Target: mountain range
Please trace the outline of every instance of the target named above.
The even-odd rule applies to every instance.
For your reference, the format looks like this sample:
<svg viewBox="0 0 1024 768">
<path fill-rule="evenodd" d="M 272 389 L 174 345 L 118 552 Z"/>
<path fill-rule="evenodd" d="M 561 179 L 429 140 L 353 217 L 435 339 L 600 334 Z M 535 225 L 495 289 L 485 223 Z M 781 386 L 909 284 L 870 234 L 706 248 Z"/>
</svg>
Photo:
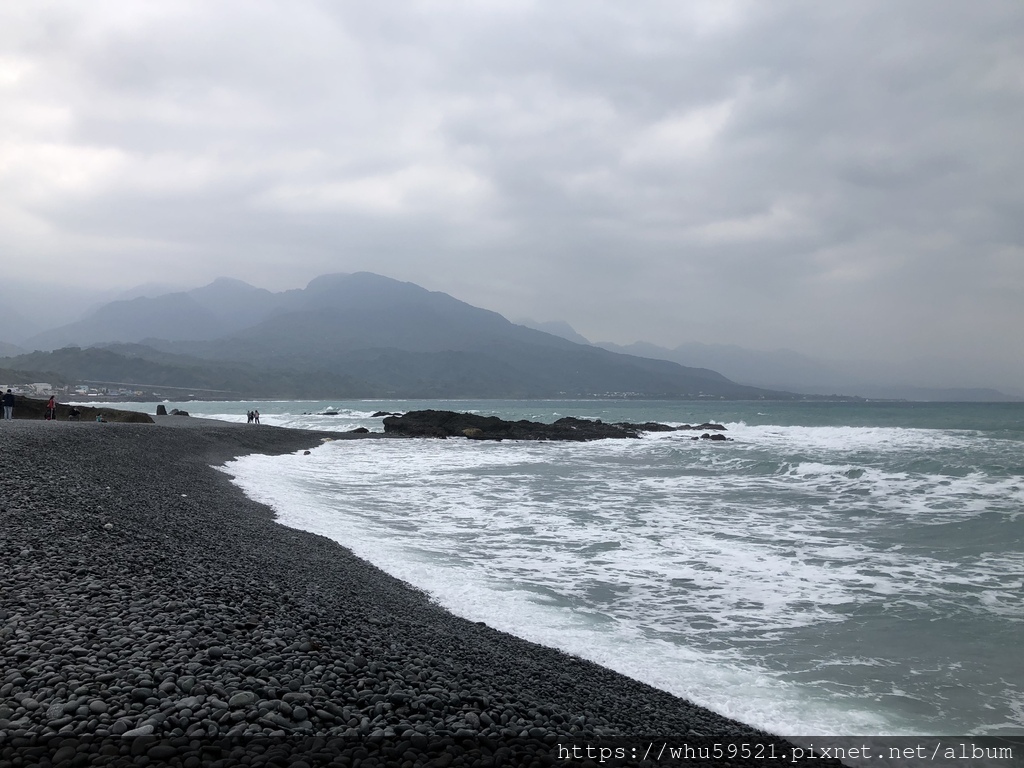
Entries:
<svg viewBox="0 0 1024 768">
<path fill-rule="evenodd" d="M 605 342 L 595 344 L 611 351 L 673 361 L 716 370 L 731 379 L 755 386 L 798 393 L 823 395 L 838 393 L 871 399 L 900 399 L 924 401 L 1013 401 L 1021 398 L 993 388 L 972 386 L 923 386 L 914 382 L 923 378 L 934 381 L 936 376 L 908 375 L 892 366 L 868 361 L 823 361 L 786 349 L 770 351 L 751 350 L 734 345 L 707 344 L 692 342 L 668 348 L 642 342 L 623 346 Z M 934 361 L 932 368 L 948 367 L 948 363 Z M 917 360 L 918 369 L 925 367 Z"/>
<path fill-rule="evenodd" d="M 52 373 L 67 380 L 125 384 L 145 388 L 182 388 L 222 397 L 285 397 L 512 398 L 622 396 L 658 398 L 792 399 L 797 395 L 737 383 L 713 370 L 604 349 L 510 322 L 500 315 L 416 285 L 365 272 L 319 276 L 304 288 L 275 293 L 224 277 L 203 288 L 108 302 L 78 321 L 34 335 L 21 344 L 36 351 L 0 359 L 3 369 Z"/>
<path fill-rule="evenodd" d="M 858 397 L 876 399 L 991 401 L 1022 399 L 1024 391 L 1006 393 L 981 386 L 922 386 L 920 381 L 938 382 L 951 370 L 949 361 L 916 362 L 916 372 L 901 372 L 891 364 L 824 361 L 781 348 L 772 352 L 692 342 L 668 348 L 644 342 L 627 345 L 589 341 L 564 321 L 538 323 L 524 318 L 513 324 L 498 314 L 414 285 L 365 272 L 321 276 L 302 289 L 272 292 L 226 277 L 199 288 L 175 291 L 159 286 L 142 286 L 119 299 L 100 304 L 76 321 L 28 336 L 24 317 L 0 306 L 0 362 L 0 381 L 47 380 L 135 385 L 142 388 L 185 389 L 197 395 L 263 397 L 555 397 L 626 396 L 680 398 L 711 397 L 729 398 Z"/>
</svg>

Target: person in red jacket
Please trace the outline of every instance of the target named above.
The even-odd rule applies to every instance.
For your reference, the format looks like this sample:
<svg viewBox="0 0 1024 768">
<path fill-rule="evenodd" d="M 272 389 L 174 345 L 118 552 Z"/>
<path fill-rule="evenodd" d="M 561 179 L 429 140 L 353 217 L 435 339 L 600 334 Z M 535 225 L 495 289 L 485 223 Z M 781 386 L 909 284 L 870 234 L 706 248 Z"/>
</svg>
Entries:
<svg viewBox="0 0 1024 768">
<path fill-rule="evenodd" d="M 55 397 L 51 395 L 46 405 L 45 416 L 46 420 L 56 420 L 56 406 Z"/>
</svg>

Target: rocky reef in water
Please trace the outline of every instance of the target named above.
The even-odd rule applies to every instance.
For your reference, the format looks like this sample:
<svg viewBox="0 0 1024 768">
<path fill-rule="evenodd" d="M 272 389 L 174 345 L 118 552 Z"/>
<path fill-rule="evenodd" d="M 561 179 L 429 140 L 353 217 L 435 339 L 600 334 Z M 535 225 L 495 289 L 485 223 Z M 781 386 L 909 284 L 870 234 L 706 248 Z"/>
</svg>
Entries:
<svg viewBox="0 0 1024 768">
<path fill-rule="evenodd" d="M 413 437 L 432 437 L 437 438 L 460 437 L 483 440 L 525 440 L 588 441 L 602 439 L 638 438 L 645 432 L 665 432 L 689 430 L 725 431 L 725 426 L 707 423 L 696 426 L 684 425 L 677 427 L 654 422 L 638 424 L 622 422 L 608 424 L 603 421 L 565 417 L 550 424 L 525 420 L 510 421 L 494 416 L 436 410 L 420 410 L 383 418 L 384 433 Z"/>
</svg>

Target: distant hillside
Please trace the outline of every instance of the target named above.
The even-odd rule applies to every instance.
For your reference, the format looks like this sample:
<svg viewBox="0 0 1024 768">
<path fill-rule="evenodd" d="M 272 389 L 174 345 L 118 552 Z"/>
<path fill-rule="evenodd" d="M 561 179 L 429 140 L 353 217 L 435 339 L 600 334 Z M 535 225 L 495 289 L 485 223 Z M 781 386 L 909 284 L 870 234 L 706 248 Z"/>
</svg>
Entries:
<svg viewBox="0 0 1024 768">
<path fill-rule="evenodd" d="M 32 370 L 19 367 L 17 360 L 5 359 L 0 359 L 0 383 L 7 385 L 20 385 L 44 382 L 62 386 L 70 380 L 52 370 Z"/>
<path fill-rule="evenodd" d="M 514 324 L 496 313 L 469 305 L 446 294 L 369 273 L 327 275 L 311 281 L 307 288 L 274 294 L 236 281 L 218 281 L 204 288 L 157 297 L 114 302 L 48 338 L 72 338 L 80 345 L 104 343 L 105 349 L 64 349 L 13 358 L 18 366 L 58 371 L 63 375 L 127 383 L 158 384 L 228 391 L 250 396 L 523 397 L 635 396 L 639 397 L 756 399 L 794 397 L 788 393 L 741 385 L 712 370 L 608 351 Z"/>
<path fill-rule="evenodd" d="M 579 333 L 568 323 L 564 321 L 556 321 L 538 322 L 528 319 L 521 319 L 514 322 L 520 325 L 547 333 L 576 343 L 589 345 L 591 342 Z"/>
<path fill-rule="evenodd" d="M 200 397 L 239 399 L 266 397 L 283 397 L 292 398 L 317 397 L 331 393 L 339 397 L 371 397 L 375 391 L 369 385 L 345 375 L 319 371 L 276 370 L 239 363 L 223 363 L 161 352 L 141 345 L 114 345 L 109 348 L 96 347 L 85 349 L 71 347 L 49 352 L 36 352 L 0 361 L 9 366 L 47 371 L 30 380 L 60 383 L 88 382 L 96 385 L 117 386 L 125 385 L 155 393 L 166 393 L 172 390 L 190 390 Z"/>
<path fill-rule="evenodd" d="M 31 319 L 16 311 L 10 306 L 6 296 L 0 293 L 0 340 L 4 340 L 0 348 L 0 355 L 5 355 L 7 347 L 21 342 L 25 338 L 38 331 L 39 325 L 37 320 Z"/>
<path fill-rule="evenodd" d="M 0 358 L 22 354 L 28 351 L 19 346 L 10 343 L 0 342 Z"/>
<path fill-rule="evenodd" d="M 529 397 L 631 395 L 654 397 L 717 397 L 738 398 L 783 397 L 787 395 L 739 385 L 712 371 L 613 353 L 516 325 L 494 312 L 474 307 L 445 294 L 369 273 L 318 277 L 303 291 L 286 292 L 277 314 L 238 333 L 207 342 L 146 343 L 164 350 L 211 359 L 257 362 L 270 367 L 347 372 L 393 396 L 426 397 Z"/>
<path fill-rule="evenodd" d="M 115 301 L 101 306 L 82 320 L 37 334 L 26 340 L 22 346 L 37 350 L 50 350 L 70 346 L 86 346 L 115 342 L 137 342 L 149 337 L 172 340 L 201 340 L 218 338 L 261 321 L 275 311 L 281 295 L 251 286 L 241 281 L 225 278 L 220 278 L 209 285 L 186 292 L 176 292 L 154 297 L 143 296 L 131 299 Z"/>
<path fill-rule="evenodd" d="M 733 380 L 754 386 L 819 396 L 834 395 L 861 397 L 875 399 L 901 399 L 923 401 L 991 402 L 1019 400 L 1019 398 L 991 388 L 977 387 L 927 387 L 908 384 L 886 375 L 879 365 L 828 363 L 788 350 L 763 351 L 751 350 L 733 345 L 714 345 L 691 342 L 669 349 L 642 342 L 624 346 L 600 341 L 597 346 L 609 350 L 676 362 L 680 364 L 713 368 Z"/>
<path fill-rule="evenodd" d="M 600 341 L 597 346 L 614 351 L 673 361 L 681 364 L 712 368 L 737 381 L 759 386 L 783 388 L 802 392 L 826 389 L 845 383 L 842 374 L 826 364 L 790 350 L 761 351 L 747 349 L 734 345 L 706 344 L 691 342 L 670 349 L 643 342 L 623 346 Z"/>
</svg>

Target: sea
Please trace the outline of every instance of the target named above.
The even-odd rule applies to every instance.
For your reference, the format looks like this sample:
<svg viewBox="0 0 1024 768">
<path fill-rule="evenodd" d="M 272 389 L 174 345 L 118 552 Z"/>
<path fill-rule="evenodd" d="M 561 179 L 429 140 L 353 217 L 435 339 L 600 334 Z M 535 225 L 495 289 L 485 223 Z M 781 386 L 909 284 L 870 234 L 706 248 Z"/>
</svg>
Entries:
<svg viewBox="0 0 1024 768">
<path fill-rule="evenodd" d="M 455 614 L 587 659 L 741 721 L 781 735 L 1024 735 L 1024 404 L 583 400 L 509 401 L 382 401 L 166 402 L 198 416 L 245 423 L 247 410 L 259 408 L 262 424 L 324 430 L 383 429 L 378 413 L 433 408 L 547 422 L 566 416 L 614 421 L 723 425 L 728 441 L 693 440 L 700 432 L 646 433 L 642 438 L 581 443 L 418 439 L 325 442 L 307 454 L 243 456 L 221 467 L 246 494 L 273 507 L 282 524 L 328 536 L 375 565 L 420 589 Z"/>
</svg>

